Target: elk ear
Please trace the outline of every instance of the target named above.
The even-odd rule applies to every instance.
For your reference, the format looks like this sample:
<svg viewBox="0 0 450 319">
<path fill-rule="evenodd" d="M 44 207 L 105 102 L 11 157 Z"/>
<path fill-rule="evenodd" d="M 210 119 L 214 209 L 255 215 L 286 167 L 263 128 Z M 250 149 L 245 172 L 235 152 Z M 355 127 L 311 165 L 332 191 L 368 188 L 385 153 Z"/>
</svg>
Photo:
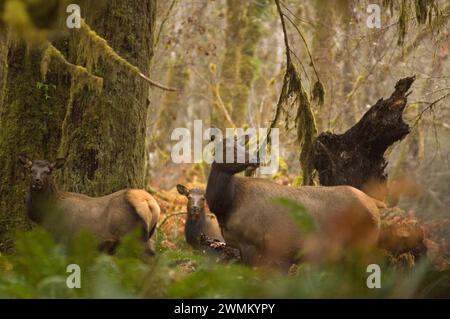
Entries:
<svg viewBox="0 0 450 319">
<path fill-rule="evenodd" d="M 50 167 L 52 170 L 55 169 L 60 169 L 64 164 L 66 160 L 65 158 L 60 158 L 56 159 L 53 163 L 51 163 Z"/>
<path fill-rule="evenodd" d="M 32 164 L 31 160 L 28 159 L 25 155 L 21 154 L 18 157 L 19 161 L 24 167 L 29 169 L 30 167 L 31 169 Z"/>
<path fill-rule="evenodd" d="M 182 195 L 187 196 L 189 195 L 189 191 L 187 187 L 181 184 L 178 184 L 176 185 L 178 193 Z"/>
</svg>

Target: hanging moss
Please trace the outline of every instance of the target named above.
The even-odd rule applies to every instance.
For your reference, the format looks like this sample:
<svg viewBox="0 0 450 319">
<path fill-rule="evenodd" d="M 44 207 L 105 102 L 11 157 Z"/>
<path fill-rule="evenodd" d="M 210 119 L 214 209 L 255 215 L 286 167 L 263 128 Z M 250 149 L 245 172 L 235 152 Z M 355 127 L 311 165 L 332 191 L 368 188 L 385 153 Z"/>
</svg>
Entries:
<svg viewBox="0 0 450 319">
<path fill-rule="evenodd" d="M 153 37 L 156 5 L 154 0 L 148 0 L 133 3 L 117 2 L 107 2 L 83 23 L 81 29 L 72 31 L 69 45 L 68 60 L 84 67 L 89 73 L 80 70 L 79 75 L 93 74 L 103 79 L 103 89 L 101 95 L 87 87 L 74 87 L 78 84 L 73 81 L 67 108 L 67 113 L 62 126 L 62 139 L 58 154 L 67 156 L 66 164 L 61 173 L 59 181 L 62 188 L 95 196 L 105 194 L 128 187 L 145 188 L 145 147 L 148 86 L 135 74 L 148 73 L 150 61 L 153 54 Z M 150 29 L 144 29 L 142 25 L 150 25 Z"/>
<path fill-rule="evenodd" d="M 313 153 L 313 143 L 317 133 L 317 129 L 309 98 L 303 86 L 299 73 L 296 68 L 291 59 L 289 42 L 287 36 L 287 31 L 280 5 L 278 0 L 276 0 L 277 7 L 280 17 L 283 30 L 286 49 L 286 59 L 287 65 L 282 87 L 276 110 L 275 118 L 271 124 L 271 128 L 275 127 L 279 116 L 283 108 L 288 109 L 297 106 L 297 115 L 295 121 L 297 128 L 297 138 L 300 148 L 300 164 L 302 168 L 303 178 L 303 185 L 309 185 L 313 184 L 313 180 L 312 176 L 313 170 L 311 160 Z M 268 141 L 270 145 L 270 137 L 268 134 Z"/>
<path fill-rule="evenodd" d="M 323 84 L 319 81 L 316 81 L 313 88 L 312 95 L 313 101 L 316 101 L 318 105 L 322 106 L 324 103 L 325 92 Z"/>
<path fill-rule="evenodd" d="M 132 75 L 142 78 L 151 85 L 167 91 L 176 91 L 176 88 L 171 88 L 155 82 L 149 78 L 137 67 L 121 56 L 109 45 L 107 41 L 90 28 L 88 24 L 82 19 L 81 22 L 81 27 L 79 31 L 75 33 L 78 37 L 77 55 L 78 63 L 85 65 L 89 71 L 96 68 L 100 59 L 105 63 L 109 65 L 111 71 L 116 70 L 120 68 L 128 72 Z M 128 34 L 126 38 L 127 45 L 135 46 L 134 34 Z M 119 12 L 116 12 L 116 15 L 123 19 L 124 16 Z M 111 72 L 110 76 L 114 76 L 117 75 Z"/>
<path fill-rule="evenodd" d="M 314 141 L 317 135 L 317 130 L 315 120 L 308 97 L 304 89 L 300 88 L 301 92 L 298 101 L 299 103 L 297 111 L 296 123 L 297 127 L 297 138 L 301 147 L 300 158 L 300 162 L 303 174 L 303 185 L 313 185 L 313 179 L 312 175 L 313 171 L 312 158 Z"/>
<path fill-rule="evenodd" d="M 59 9 L 59 0 L 36 0 L 32 1 L 20 0 L 6 0 L 4 4 L 2 20 L 14 31 L 15 35 L 31 44 L 39 44 L 46 40 L 49 29 L 56 21 L 56 16 Z"/>
<path fill-rule="evenodd" d="M 406 0 L 402 0 L 399 16 L 398 23 L 398 45 L 403 45 L 406 35 L 408 27 L 408 20 L 414 7 L 416 21 L 420 24 L 425 24 L 428 20 L 428 24 L 432 27 L 438 25 L 441 18 L 441 11 L 438 4 L 436 0 L 414 0 L 413 2 Z"/>
<path fill-rule="evenodd" d="M 51 44 L 48 44 L 47 49 L 44 51 L 40 66 L 41 76 L 44 81 L 45 81 L 49 66 L 54 57 L 71 75 L 72 79 L 72 83 L 71 90 L 72 94 L 78 91 L 85 86 L 99 94 L 101 93 L 103 85 L 103 79 L 88 72 L 87 69 L 81 66 L 69 63 L 61 52 Z"/>
</svg>

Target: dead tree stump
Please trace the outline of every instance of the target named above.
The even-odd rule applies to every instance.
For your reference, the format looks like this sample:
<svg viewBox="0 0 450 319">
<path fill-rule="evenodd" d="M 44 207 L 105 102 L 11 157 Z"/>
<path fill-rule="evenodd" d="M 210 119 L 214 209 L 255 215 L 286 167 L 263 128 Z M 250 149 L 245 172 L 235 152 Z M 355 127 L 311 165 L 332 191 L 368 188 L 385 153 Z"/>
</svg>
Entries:
<svg viewBox="0 0 450 319">
<path fill-rule="evenodd" d="M 407 103 L 408 91 L 415 80 L 414 76 L 401 79 L 396 83 L 394 92 L 387 100 L 379 99 L 363 116 L 355 125 L 342 134 L 335 134 L 328 132 L 321 133 L 314 142 L 313 160 L 312 164 L 317 171 L 319 176 L 320 184 L 326 186 L 349 185 L 359 189 L 373 197 L 383 201 L 387 195 L 387 174 L 385 170 L 387 162 L 383 156 L 388 147 L 394 143 L 403 139 L 410 131 L 409 125 L 403 121 L 402 115 Z M 414 216 L 409 216 L 400 210 L 391 208 L 381 212 L 381 227 L 379 247 L 385 250 L 394 257 L 407 254 L 413 260 L 426 251 L 423 243 L 424 237 L 423 228 Z"/>
<path fill-rule="evenodd" d="M 402 117 L 407 101 L 408 91 L 415 79 L 414 76 L 401 79 L 396 83 L 394 92 L 387 100 L 381 99 L 367 111 L 358 123 L 342 134 L 335 134 L 328 132 L 322 133 L 315 139 L 313 155 L 313 165 L 319 175 L 320 184 L 325 186 L 344 185 L 349 185 L 362 190 L 377 199 L 384 200 L 387 193 L 387 175 L 385 171 L 387 164 L 384 154 L 388 147 L 395 142 L 403 139 L 410 131 L 409 125 L 403 121 Z"/>
</svg>

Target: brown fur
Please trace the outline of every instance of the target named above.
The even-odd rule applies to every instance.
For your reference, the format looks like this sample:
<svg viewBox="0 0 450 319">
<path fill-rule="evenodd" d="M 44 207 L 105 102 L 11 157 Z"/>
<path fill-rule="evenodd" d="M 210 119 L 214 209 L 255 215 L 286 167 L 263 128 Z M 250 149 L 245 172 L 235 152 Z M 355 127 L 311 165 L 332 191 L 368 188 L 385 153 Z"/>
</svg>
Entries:
<svg viewBox="0 0 450 319">
<path fill-rule="evenodd" d="M 350 186 L 317 187 L 310 186 L 297 188 L 281 185 L 267 179 L 236 177 L 235 174 L 254 164 L 248 163 L 213 163 L 207 186 L 206 197 L 210 209 L 217 216 L 226 242 L 240 250 L 244 262 L 254 265 L 258 264 L 287 266 L 299 260 L 298 253 L 302 252 L 305 258 L 316 260 L 327 258 L 337 258 L 351 249 L 369 249 L 375 246 L 379 235 L 380 222 L 379 207 L 385 205 Z M 286 208 L 274 202 L 275 198 L 287 198 L 302 204 L 311 215 L 319 229 L 318 233 L 313 236 L 302 234 Z"/>
<path fill-rule="evenodd" d="M 92 197 L 77 193 L 58 191 L 53 181 L 52 171 L 63 165 L 63 159 L 53 163 L 44 160 L 30 161 L 22 156 L 21 161 L 30 171 L 31 179 L 27 205 L 27 213 L 30 219 L 41 225 L 54 235 L 60 240 L 65 241 L 72 239 L 81 231 L 87 231 L 94 235 L 105 249 L 112 251 L 122 237 L 138 227 L 143 227 L 147 252 L 153 253 L 151 238 L 156 226 L 160 211 L 159 206 L 153 197 L 143 190 L 133 189 L 124 189 L 102 197 Z"/>
<path fill-rule="evenodd" d="M 155 229 L 160 213 L 160 208 L 158 204 L 154 198 L 150 194 L 143 190 L 137 189 L 132 189 L 127 191 L 126 198 L 130 204 L 134 207 L 137 213 L 142 219 L 145 223 L 147 232 L 151 237 L 151 234 Z"/>
<path fill-rule="evenodd" d="M 185 185 L 178 184 L 177 187 L 178 192 L 188 198 L 187 209 L 187 219 L 185 225 L 185 236 L 186 240 L 192 247 L 198 249 L 200 248 L 205 249 L 201 246 L 200 242 L 201 235 L 203 234 L 212 239 L 218 240 L 222 242 L 224 241 L 219 224 L 215 215 L 206 213 L 206 207 L 205 203 L 204 190 L 198 189 L 199 188 L 188 189 Z"/>
</svg>

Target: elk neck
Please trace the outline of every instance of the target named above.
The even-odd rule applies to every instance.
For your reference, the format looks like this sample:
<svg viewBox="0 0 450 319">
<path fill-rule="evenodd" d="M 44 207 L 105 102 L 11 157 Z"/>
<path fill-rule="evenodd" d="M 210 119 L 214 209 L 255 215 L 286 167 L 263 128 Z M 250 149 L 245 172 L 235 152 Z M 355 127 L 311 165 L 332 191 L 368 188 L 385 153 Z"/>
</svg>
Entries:
<svg viewBox="0 0 450 319">
<path fill-rule="evenodd" d="M 230 216 L 235 192 L 235 178 L 232 174 L 218 170 L 214 161 L 211 167 L 211 171 L 209 176 L 205 195 L 209 208 L 216 216 L 221 226 L 226 224 L 227 221 Z"/>
<path fill-rule="evenodd" d="M 37 190 L 33 189 L 30 184 L 27 203 L 27 211 L 29 218 L 33 221 L 38 223 L 42 221 L 49 210 L 51 210 L 54 205 L 57 198 L 58 191 L 53 181 L 54 180 L 50 180 L 46 188 L 41 190 Z"/>
</svg>

